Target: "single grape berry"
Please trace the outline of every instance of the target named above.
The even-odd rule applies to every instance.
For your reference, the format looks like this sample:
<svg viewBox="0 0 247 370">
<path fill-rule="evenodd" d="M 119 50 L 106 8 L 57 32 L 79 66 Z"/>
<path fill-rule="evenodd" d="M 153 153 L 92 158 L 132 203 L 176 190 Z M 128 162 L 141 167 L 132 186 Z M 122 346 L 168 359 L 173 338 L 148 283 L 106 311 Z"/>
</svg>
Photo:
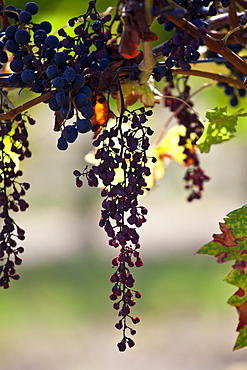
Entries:
<svg viewBox="0 0 247 370">
<path fill-rule="evenodd" d="M 19 86 L 20 82 L 21 84 L 21 79 L 19 75 L 14 73 L 8 76 L 8 82 L 10 86 Z"/>
<path fill-rule="evenodd" d="M 35 42 L 40 41 L 41 44 L 44 44 L 47 36 L 47 34 L 44 29 L 37 29 L 39 30 L 35 31 L 34 36 L 34 40 Z"/>
<path fill-rule="evenodd" d="M 44 21 L 40 23 L 40 25 L 41 29 L 42 29 L 48 34 L 51 32 L 52 28 L 52 27 L 51 23 L 47 21 Z"/>
<path fill-rule="evenodd" d="M 9 39 L 13 39 L 15 34 L 17 30 L 17 27 L 13 25 L 10 25 L 10 27 L 9 25 L 5 31 L 5 36 Z"/>
<path fill-rule="evenodd" d="M 33 70 L 29 69 L 24 70 L 21 74 L 21 78 L 24 83 L 28 85 L 30 85 L 35 81 L 36 77 L 36 75 Z"/>
<path fill-rule="evenodd" d="M 60 108 L 60 111 L 59 111 L 62 118 L 67 119 L 69 119 L 73 117 L 74 113 L 74 109 L 69 107 L 70 106 L 68 106 Z"/>
<path fill-rule="evenodd" d="M 45 43 L 49 48 L 53 48 L 54 49 L 58 47 L 59 43 L 59 39 L 54 35 L 50 35 L 45 39 Z"/>
<path fill-rule="evenodd" d="M 71 125 L 67 125 L 64 129 L 62 133 L 62 136 L 67 142 L 72 143 L 75 141 L 78 135 L 78 132 L 76 128 L 74 127 L 76 126 Z"/>
<path fill-rule="evenodd" d="M 62 137 L 61 136 L 58 140 L 57 144 L 57 148 L 60 150 L 66 150 L 68 148 L 68 144 L 66 140 Z"/>
<path fill-rule="evenodd" d="M 58 68 L 54 65 L 49 65 L 46 70 L 46 74 L 49 79 L 54 79 L 54 78 L 59 76 L 60 73 Z"/>
<path fill-rule="evenodd" d="M 65 107 L 69 105 L 69 98 L 64 91 L 60 91 L 58 92 L 57 92 L 55 97 L 57 104 L 61 107 Z"/>
<path fill-rule="evenodd" d="M 32 15 L 34 15 L 38 13 L 38 5 L 34 2 L 29 2 L 25 5 L 24 10 L 29 12 Z"/>
<path fill-rule="evenodd" d="M 49 100 L 48 106 L 49 104 L 49 107 L 51 110 L 56 111 L 60 110 L 60 107 L 57 103 L 56 99 L 53 97 Z"/>
<path fill-rule="evenodd" d="M 79 89 L 83 87 L 85 83 L 85 79 L 82 75 L 76 74 L 75 79 L 72 84 L 72 87 L 75 89 Z"/>
<path fill-rule="evenodd" d="M 75 104 L 80 107 L 84 106 L 88 104 L 88 97 L 83 93 L 78 93 L 75 98 Z"/>
<path fill-rule="evenodd" d="M 15 33 L 14 37 L 15 41 L 19 44 L 24 45 L 28 44 L 30 40 L 30 35 L 28 31 L 24 29 L 20 29 Z"/>
<path fill-rule="evenodd" d="M 11 39 L 7 41 L 5 46 L 6 46 L 7 51 L 14 53 L 14 52 L 18 51 L 19 47 L 18 43 L 15 42 L 15 41 Z"/>
<path fill-rule="evenodd" d="M 92 127 L 92 124 L 90 120 L 86 119 L 81 119 L 79 120 L 78 120 L 76 124 L 76 129 L 77 127 L 78 132 L 82 133 L 86 133 L 90 131 Z"/>
<path fill-rule="evenodd" d="M 14 72 L 21 72 L 24 66 L 24 64 L 22 60 L 18 59 L 13 59 L 10 64 L 10 69 Z"/>
<path fill-rule="evenodd" d="M 80 111 L 85 118 L 89 119 L 93 117 L 94 115 L 94 111 L 93 107 L 89 104 L 88 105 L 82 106 L 82 109 L 81 107 Z"/>
<path fill-rule="evenodd" d="M 72 68 L 70 67 L 66 69 L 65 70 L 63 74 L 63 77 L 66 81 L 70 83 L 74 81 L 76 76 L 76 71 Z"/>
<path fill-rule="evenodd" d="M 18 16 L 19 21 L 22 23 L 27 24 L 31 22 L 32 16 L 30 12 L 25 10 L 23 12 L 22 10 Z"/>
<path fill-rule="evenodd" d="M 79 89 L 79 93 L 82 93 L 88 96 L 89 98 L 92 92 L 90 88 L 91 87 L 89 87 L 85 85 L 84 87 L 83 85 L 83 87 Z"/>
<path fill-rule="evenodd" d="M 66 55 L 64 52 L 56 52 L 53 58 L 54 62 L 59 65 L 64 64 L 66 61 L 67 56 Z"/>
<path fill-rule="evenodd" d="M 59 90 L 63 90 L 63 87 L 64 89 L 66 83 L 64 79 L 61 77 L 55 77 L 52 81 L 54 87 Z"/>
</svg>

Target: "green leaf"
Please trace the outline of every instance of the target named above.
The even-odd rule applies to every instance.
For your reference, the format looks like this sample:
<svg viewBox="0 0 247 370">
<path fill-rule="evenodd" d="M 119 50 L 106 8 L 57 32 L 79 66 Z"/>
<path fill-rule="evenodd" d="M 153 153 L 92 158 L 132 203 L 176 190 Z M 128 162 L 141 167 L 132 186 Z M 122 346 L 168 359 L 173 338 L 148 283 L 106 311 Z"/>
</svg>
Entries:
<svg viewBox="0 0 247 370">
<path fill-rule="evenodd" d="M 197 140 L 197 145 L 201 153 L 206 153 L 210 151 L 211 145 L 221 143 L 230 139 L 235 136 L 237 122 L 239 117 L 246 116 L 246 113 L 243 113 L 243 109 L 240 110 L 230 115 L 227 115 L 227 107 L 217 107 L 211 110 L 206 111 L 206 117 L 208 121 L 205 125 L 204 131 L 202 135 L 198 141 Z"/>
<path fill-rule="evenodd" d="M 237 338 L 234 348 L 234 350 L 237 350 L 247 346 L 247 326 L 246 326 L 242 329 L 241 329 Z"/>
</svg>

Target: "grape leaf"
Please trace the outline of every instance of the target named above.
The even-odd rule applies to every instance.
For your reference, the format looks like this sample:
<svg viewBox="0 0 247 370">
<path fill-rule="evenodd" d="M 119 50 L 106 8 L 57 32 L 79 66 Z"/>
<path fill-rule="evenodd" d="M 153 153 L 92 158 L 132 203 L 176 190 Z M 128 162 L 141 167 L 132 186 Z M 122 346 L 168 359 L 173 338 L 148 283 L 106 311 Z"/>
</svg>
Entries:
<svg viewBox="0 0 247 370">
<path fill-rule="evenodd" d="M 219 264 L 231 260 L 235 260 L 231 271 L 223 280 L 239 288 L 229 299 L 227 303 L 233 306 L 235 306 L 239 315 L 239 322 L 236 330 L 239 332 L 234 348 L 234 350 L 247 346 L 247 205 L 246 205 L 229 213 L 224 220 L 225 222 L 219 224 L 222 232 L 221 234 L 213 234 L 213 240 L 198 250 L 197 254 L 207 254 L 216 257 Z"/>
<path fill-rule="evenodd" d="M 201 153 L 206 153 L 210 151 L 211 145 L 221 143 L 230 139 L 235 136 L 238 118 L 246 115 L 246 113 L 243 113 L 243 109 L 240 110 L 230 115 L 227 115 L 227 107 L 216 107 L 216 108 L 208 110 L 206 114 L 206 117 L 208 120 L 205 125 L 203 134 L 202 135 L 197 142 L 197 145 Z"/>
<path fill-rule="evenodd" d="M 134 104 L 139 100 L 143 103 L 145 107 L 154 107 L 155 104 L 159 102 L 162 95 L 157 89 L 155 89 L 152 79 L 149 79 L 145 84 L 141 85 L 135 85 L 125 84 L 121 86 L 123 98 L 124 98 L 124 104 L 126 108 Z M 117 108 L 120 113 L 121 109 L 121 102 L 120 93 L 119 92 L 115 95 L 113 94 L 112 96 L 115 100 L 116 98 Z"/>
</svg>

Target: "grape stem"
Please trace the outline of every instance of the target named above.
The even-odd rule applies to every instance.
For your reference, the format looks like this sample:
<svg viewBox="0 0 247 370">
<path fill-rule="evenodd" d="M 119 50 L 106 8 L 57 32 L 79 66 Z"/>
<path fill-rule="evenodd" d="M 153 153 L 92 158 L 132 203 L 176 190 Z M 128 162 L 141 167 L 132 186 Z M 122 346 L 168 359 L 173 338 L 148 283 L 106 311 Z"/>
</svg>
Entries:
<svg viewBox="0 0 247 370">
<path fill-rule="evenodd" d="M 141 71 L 138 76 L 139 82 L 141 85 L 146 83 L 151 75 L 152 71 L 156 64 L 156 61 L 153 55 L 152 46 L 152 41 L 143 41 L 143 58 L 142 62 L 138 65 L 138 69 Z M 153 21 L 154 17 L 151 16 L 151 10 L 153 7 L 153 0 L 144 0 L 145 14 L 148 26 L 150 27 Z"/>
<path fill-rule="evenodd" d="M 215 73 L 198 70 L 193 69 L 189 70 L 175 69 L 171 69 L 172 74 L 177 75 L 179 74 L 189 76 L 194 76 L 201 77 L 214 80 L 219 82 L 223 82 L 232 85 L 236 86 L 240 88 L 247 88 L 247 85 L 243 83 L 239 80 L 233 78 L 219 73 Z"/>
<path fill-rule="evenodd" d="M 9 111 L 0 114 L 0 120 L 4 120 L 11 119 L 15 117 L 19 114 L 25 111 L 38 104 L 47 100 L 51 97 L 51 91 L 48 92 L 39 96 Z"/>
</svg>

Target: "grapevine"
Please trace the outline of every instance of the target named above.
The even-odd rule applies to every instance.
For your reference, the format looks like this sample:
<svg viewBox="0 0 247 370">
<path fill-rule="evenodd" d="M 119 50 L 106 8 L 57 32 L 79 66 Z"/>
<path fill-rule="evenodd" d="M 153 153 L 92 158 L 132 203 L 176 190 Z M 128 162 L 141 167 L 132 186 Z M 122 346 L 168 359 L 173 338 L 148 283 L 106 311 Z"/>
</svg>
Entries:
<svg viewBox="0 0 247 370">
<path fill-rule="evenodd" d="M 92 141 L 92 155 L 82 167 L 73 171 L 77 188 L 82 188 L 85 182 L 90 187 L 101 189 L 102 207 L 99 225 L 107 235 L 109 245 L 118 251 L 112 259 L 113 272 L 109 278 L 113 286 L 109 297 L 118 313 L 118 320 L 114 327 L 123 333 L 117 347 L 122 352 L 134 346 L 135 326 L 141 319 L 132 315 L 131 309 L 142 296 L 135 286 L 134 270 L 144 265 L 140 252 L 141 245 L 139 231 L 147 219 L 148 210 L 143 204 L 145 196 L 164 174 L 165 159 L 175 160 L 186 168 L 183 177 L 188 202 L 200 199 L 210 177 L 201 166 L 200 152 L 208 152 L 212 144 L 219 144 L 234 137 L 238 118 L 247 116 L 243 109 L 229 115 L 226 108 L 214 108 L 206 112 L 206 124 L 200 117 L 193 102 L 193 96 L 214 83 L 216 89 L 223 89 L 232 107 L 237 106 L 246 93 L 247 66 L 246 61 L 246 4 L 241 0 L 173 0 L 121 0 L 103 13 L 97 12 L 97 1 L 89 1 L 87 11 L 69 20 L 67 25 L 55 31 L 49 21 L 35 22 L 35 16 L 39 10 L 38 4 L 29 1 L 21 10 L 0 0 L 1 31 L 0 36 L 0 61 L 1 65 L 0 84 L 0 216 L 2 220 L 2 229 L 0 235 L 0 284 L 4 289 L 9 288 L 11 281 L 21 278 L 16 269 L 22 262 L 20 255 L 25 251 L 20 242 L 25 239 L 25 231 L 14 221 L 13 213 L 27 210 L 28 205 L 24 197 L 31 184 L 20 180 L 23 174 L 19 167 L 19 162 L 31 157 L 28 136 L 28 127 L 36 122 L 28 113 L 29 108 L 44 103 L 54 114 L 53 130 L 57 132 L 57 149 L 64 151 L 84 134 L 90 133 Z M 238 329 L 240 333 L 235 349 L 245 346 L 247 321 L 243 316 L 243 308 L 247 301 L 246 283 L 241 276 L 246 275 L 245 208 L 233 213 L 221 228 L 223 235 L 214 235 L 214 240 L 197 252 L 214 255 L 219 263 L 236 258 L 233 270 L 226 280 L 240 288 L 229 303 L 235 305 L 241 317 Z M 155 134 L 149 122 L 153 107 L 162 102 L 178 123 L 170 128 L 170 117 Z M 38 95 L 15 108 L 13 102 L 13 91 L 29 90 Z M 190 76 L 204 77 L 210 81 L 193 93 L 190 85 Z M 155 46 L 159 38 L 151 29 L 153 23 L 157 23 L 168 40 Z M 206 72 L 202 65 L 223 65 L 227 73 Z M 241 233 L 237 236 L 238 227 L 229 223 L 232 218 L 241 224 Z M 229 252 L 229 248 L 235 247 L 240 244 L 240 249 Z"/>
</svg>

